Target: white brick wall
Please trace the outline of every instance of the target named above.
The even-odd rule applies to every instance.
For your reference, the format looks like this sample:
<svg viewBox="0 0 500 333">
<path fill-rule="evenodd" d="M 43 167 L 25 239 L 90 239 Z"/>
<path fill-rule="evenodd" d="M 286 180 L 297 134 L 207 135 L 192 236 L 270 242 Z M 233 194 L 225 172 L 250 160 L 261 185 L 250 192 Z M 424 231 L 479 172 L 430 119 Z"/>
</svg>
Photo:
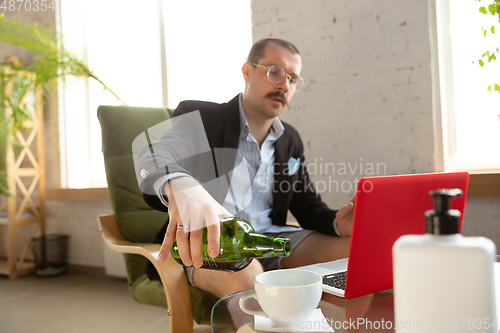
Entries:
<svg viewBox="0 0 500 333">
<path fill-rule="evenodd" d="M 97 219 L 97 215 L 112 213 L 111 203 L 108 201 L 47 201 L 47 233 L 65 234 L 69 235 L 68 260 L 70 264 L 85 266 L 104 267 L 104 262 L 103 241 L 99 231 Z"/>
<path fill-rule="evenodd" d="M 290 105 L 281 118 L 297 128 L 304 142 L 308 162 L 314 162 L 318 171 L 319 164 L 333 164 L 338 167 L 343 163 L 356 167 L 358 171 L 346 175 L 331 171 L 310 177 L 319 185 L 318 190 L 334 181 L 344 185 L 344 189 L 328 191 L 328 185 L 321 198 L 331 207 L 340 207 L 354 192 L 353 186 L 350 192 L 348 184 L 363 175 L 370 175 L 365 172 L 359 173 L 360 164 L 366 170 L 367 163 L 385 163 L 387 174 L 423 173 L 435 171 L 433 120 L 431 58 L 429 33 L 428 0 L 395 1 L 391 0 L 252 0 L 253 41 L 269 37 L 283 38 L 295 44 L 301 53 L 303 62 L 302 74 L 308 87 L 296 94 Z M 469 197 L 464 218 L 464 234 L 488 236 L 493 239 L 500 249 L 500 197 Z"/>
<path fill-rule="evenodd" d="M 306 149 L 308 159 L 320 158 L 327 163 L 349 163 L 354 167 L 356 163 L 385 163 L 388 174 L 399 173 L 430 172 L 434 170 L 434 145 L 432 112 L 431 61 L 426 0 L 398 2 L 397 6 L 391 0 L 381 1 L 354 0 L 344 1 L 312 0 L 308 1 L 276 1 L 254 0 L 252 4 L 254 41 L 268 37 L 276 37 L 289 40 L 297 46 L 303 57 L 303 72 L 307 87 L 295 96 L 289 109 L 281 117 L 296 127 L 302 135 Z M 329 181 L 332 177 L 341 181 L 358 179 L 361 174 L 333 175 L 330 171 L 329 175 L 315 175 L 315 181 Z M 323 198 L 330 204 L 345 200 L 354 193 L 354 189 L 349 193 L 324 193 Z"/>
</svg>

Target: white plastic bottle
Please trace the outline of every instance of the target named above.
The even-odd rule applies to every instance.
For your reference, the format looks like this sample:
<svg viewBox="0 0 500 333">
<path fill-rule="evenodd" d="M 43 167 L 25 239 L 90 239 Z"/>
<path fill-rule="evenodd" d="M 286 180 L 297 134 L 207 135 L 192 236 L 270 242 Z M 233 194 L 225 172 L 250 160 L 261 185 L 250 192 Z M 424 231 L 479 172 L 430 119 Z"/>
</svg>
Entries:
<svg viewBox="0 0 500 333">
<path fill-rule="evenodd" d="M 465 237 L 459 234 L 459 211 L 449 209 L 449 199 L 463 193 L 458 189 L 434 191 L 429 194 L 434 197 L 434 210 L 426 212 L 426 235 L 406 235 L 399 238 L 393 246 L 394 298 L 395 321 L 394 326 L 396 332 L 493 332 L 498 333 L 500 329 L 496 315 L 493 265 L 495 261 L 496 249 L 495 245 L 490 239 L 482 237 Z"/>
</svg>

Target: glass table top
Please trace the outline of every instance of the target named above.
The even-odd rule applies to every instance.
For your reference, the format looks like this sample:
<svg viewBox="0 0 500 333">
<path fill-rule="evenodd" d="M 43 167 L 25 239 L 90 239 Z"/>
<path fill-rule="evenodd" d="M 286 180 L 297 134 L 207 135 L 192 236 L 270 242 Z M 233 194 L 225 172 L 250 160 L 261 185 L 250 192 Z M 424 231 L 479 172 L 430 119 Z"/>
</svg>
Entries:
<svg viewBox="0 0 500 333">
<path fill-rule="evenodd" d="M 350 300 L 323 293 L 319 308 L 325 317 L 319 322 L 310 322 L 302 323 L 300 327 L 294 327 L 295 330 L 299 329 L 309 332 L 326 332 L 330 331 L 341 332 L 394 332 L 394 318 L 393 295 L 392 290 L 386 291 Z M 254 290 L 246 290 L 237 293 L 231 294 L 220 299 L 212 308 L 212 332 L 235 332 L 239 333 L 270 332 L 273 330 L 255 330 L 255 319 L 253 315 L 248 315 L 239 308 L 239 298 Z M 245 304 L 249 309 L 261 310 L 256 301 L 248 299 Z M 294 332 L 291 328 L 288 332 Z"/>
</svg>

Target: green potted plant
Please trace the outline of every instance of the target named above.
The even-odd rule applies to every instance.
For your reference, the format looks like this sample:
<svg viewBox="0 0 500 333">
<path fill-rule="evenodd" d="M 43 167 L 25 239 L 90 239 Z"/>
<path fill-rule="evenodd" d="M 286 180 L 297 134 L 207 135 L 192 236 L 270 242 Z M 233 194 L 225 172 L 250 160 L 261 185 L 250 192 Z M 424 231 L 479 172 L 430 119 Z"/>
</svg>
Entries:
<svg viewBox="0 0 500 333">
<path fill-rule="evenodd" d="M 9 195 L 6 170 L 6 155 L 8 145 L 14 143 L 14 134 L 21 129 L 26 122 L 30 120 L 30 113 L 23 107 L 21 102 L 28 92 L 32 92 L 38 87 L 42 87 L 45 94 L 49 94 L 56 86 L 59 79 L 70 77 L 87 79 L 91 78 L 99 82 L 103 88 L 111 93 L 120 101 L 122 100 L 110 89 L 89 69 L 85 54 L 79 57 L 67 51 L 64 46 L 62 36 L 55 35 L 53 29 L 47 28 L 41 28 L 36 24 L 22 23 L 17 19 L 6 19 L 4 14 L 0 14 L 0 42 L 9 45 L 19 46 L 36 54 L 36 59 L 32 65 L 25 66 L 15 58 L 11 58 L 7 64 L 0 64 L 0 195 Z M 9 86 L 9 93 L 4 92 Z"/>
<path fill-rule="evenodd" d="M 479 12 L 486 15 L 489 14 L 492 16 L 496 15 L 500 23 L 500 0 L 474 0 L 482 3 L 483 1 L 488 5 L 480 6 Z M 496 55 L 500 52 L 498 47 L 494 50 L 488 50 L 484 52 L 478 60 L 478 64 L 482 67 L 487 63 L 497 59 Z M 484 37 L 495 34 L 495 25 L 485 26 L 482 29 Z M 500 86 L 497 82 L 488 86 L 488 91 L 494 90 L 500 94 Z"/>
</svg>

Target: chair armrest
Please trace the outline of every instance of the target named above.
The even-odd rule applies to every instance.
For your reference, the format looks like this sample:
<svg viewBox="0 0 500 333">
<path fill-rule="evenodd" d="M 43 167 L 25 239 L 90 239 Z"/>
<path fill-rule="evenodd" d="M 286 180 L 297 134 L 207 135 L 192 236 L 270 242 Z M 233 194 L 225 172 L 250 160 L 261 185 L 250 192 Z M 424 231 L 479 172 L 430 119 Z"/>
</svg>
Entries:
<svg viewBox="0 0 500 333">
<path fill-rule="evenodd" d="M 142 255 L 152 262 L 159 273 L 164 289 L 170 314 L 169 323 L 169 332 L 192 332 L 193 328 L 193 319 L 191 309 L 191 305 L 189 285 L 182 266 L 176 263 L 174 259 L 170 255 L 165 261 L 161 262 L 157 261 L 160 248 L 160 244 L 144 243 L 135 243 L 125 240 L 120 231 L 115 215 L 98 215 L 99 229 L 106 245 L 114 252 L 136 254 Z"/>
</svg>

